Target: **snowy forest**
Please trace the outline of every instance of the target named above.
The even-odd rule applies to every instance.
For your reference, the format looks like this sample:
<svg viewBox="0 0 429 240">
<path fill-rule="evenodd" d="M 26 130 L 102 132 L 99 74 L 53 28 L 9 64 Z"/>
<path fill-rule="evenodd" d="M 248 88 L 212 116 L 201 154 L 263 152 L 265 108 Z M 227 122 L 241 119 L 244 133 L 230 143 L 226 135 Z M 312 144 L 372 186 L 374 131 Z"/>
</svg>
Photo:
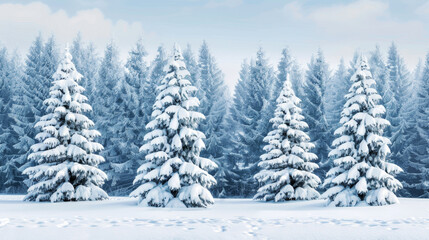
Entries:
<svg viewBox="0 0 429 240">
<path fill-rule="evenodd" d="M 206 206 L 213 203 L 213 198 L 253 198 L 268 201 L 327 198 L 335 205 L 352 206 L 365 197 L 368 204 L 382 205 L 397 202 L 396 196 L 429 198 L 429 55 L 422 55 L 418 66 L 408 66 L 401 55 L 401 48 L 392 42 L 387 52 L 382 52 L 379 46 L 364 54 L 357 51 L 352 59 L 343 59 L 337 66 L 329 65 L 321 48 L 303 66 L 296 61 L 293 49 L 283 48 L 279 62 L 266 55 L 262 47 L 252 57 L 243 61 L 235 89 L 228 89 L 209 42 L 196 46 L 159 46 L 155 59 L 149 59 L 142 39 L 131 46 L 126 62 L 121 60 L 118 48 L 112 40 L 100 55 L 93 44 L 83 41 L 78 34 L 66 49 L 57 43 L 54 36 L 46 39 L 39 34 L 24 57 L 2 46 L 0 55 L 0 194 L 27 194 L 26 199 L 32 201 L 104 200 L 109 196 L 135 196 L 151 206 Z"/>
</svg>

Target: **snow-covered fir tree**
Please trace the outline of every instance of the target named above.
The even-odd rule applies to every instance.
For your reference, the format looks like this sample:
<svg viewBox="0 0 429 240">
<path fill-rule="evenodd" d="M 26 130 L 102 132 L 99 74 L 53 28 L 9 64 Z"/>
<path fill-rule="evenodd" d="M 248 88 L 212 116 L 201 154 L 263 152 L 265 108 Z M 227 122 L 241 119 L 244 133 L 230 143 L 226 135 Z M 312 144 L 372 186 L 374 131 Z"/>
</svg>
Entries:
<svg viewBox="0 0 429 240">
<path fill-rule="evenodd" d="M 306 73 L 306 80 L 303 89 L 304 95 L 302 99 L 303 105 L 302 104 L 303 111 L 306 121 L 309 126 L 309 130 L 308 133 L 315 145 L 315 153 L 319 159 L 318 163 L 320 168 L 316 172 L 323 176 L 329 167 L 328 154 L 330 149 L 329 144 L 331 138 L 330 129 L 326 117 L 326 105 L 325 107 L 326 99 L 326 84 L 330 74 L 328 65 L 320 48 L 317 55 L 312 57 L 311 61 L 308 65 L 308 69 Z"/>
<path fill-rule="evenodd" d="M 254 198 L 266 201 L 273 201 L 277 202 L 289 200 L 307 200 L 314 199 L 319 197 L 319 193 L 315 190 L 321 182 L 319 178 L 312 171 L 318 167 L 317 163 L 310 162 L 317 159 L 317 155 L 308 151 L 315 146 L 309 142 L 310 139 L 304 131 L 308 126 L 304 121 L 304 117 L 301 114 L 300 99 L 296 97 L 292 89 L 291 83 L 288 73 L 280 95 L 277 99 L 277 107 L 275 110 L 274 117 L 269 121 L 273 124 L 273 128 L 263 140 L 269 144 L 264 147 L 266 153 L 261 156 L 261 160 L 258 165 L 263 169 L 254 176 L 261 185 Z"/>
<path fill-rule="evenodd" d="M 193 96 L 197 90 L 190 82 L 190 75 L 186 68 L 180 48 L 175 44 L 173 55 L 167 66 L 167 73 L 158 89 L 159 93 L 153 106 L 152 119 L 146 126 L 150 131 L 145 137 L 146 143 L 139 149 L 146 153 L 145 162 L 138 170 L 134 183 L 138 188 L 130 194 L 139 198 L 139 204 L 158 207 L 206 207 L 214 202 L 208 188 L 217 182 L 208 172 L 218 166 L 209 159 L 200 157 L 201 150 L 205 147 L 203 142 L 204 134 L 197 130 L 198 122 L 206 118 L 200 113 L 193 110 L 199 107 L 199 99 Z"/>
<path fill-rule="evenodd" d="M 38 142 L 31 147 L 32 153 L 27 157 L 35 161 L 37 165 L 26 169 L 23 173 L 29 176 L 33 184 L 28 190 L 25 200 L 32 201 L 49 201 L 54 202 L 69 201 L 102 200 L 109 196 L 100 188 L 108 176 L 96 166 L 105 160 L 95 152 L 103 149 L 102 145 L 93 141 L 100 133 L 92 128 L 94 123 L 83 114 L 93 109 L 86 103 L 87 99 L 82 93 L 85 89 L 78 84 L 82 76 L 76 70 L 67 47 L 65 55 L 53 76 L 53 85 L 50 89 L 49 97 L 44 102 L 47 114 L 40 118 L 35 127 L 41 130 L 36 136 Z"/>
<path fill-rule="evenodd" d="M 325 180 L 324 185 L 329 189 L 321 196 L 328 199 L 330 205 L 342 207 L 360 205 L 380 205 L 393 204 L 399 202 L 394 192 L 402 187 L 401 183 L 393 176 L 403 170 L 393 163 L 388 162 L 388 156 L 390 152 L 388 145 L 390 144 L 389 139 L 383 136 L 383 130 L 390 123 L 381 116 L 385 113 L 385 108 L 377 103 L 382 99 L 375 89 L 375 82 L 370 72 L 366 58 L 362 56 L 359 62 L 356 73 L 351 77 L 352 85 L 346 97 L 347 101 L 341 114 L 342 118 L 339 122 L 343 125 L 334 132 L 338 136 L 333 142 L 334 149 L 328 154 L 332 158 L 335 166 L 330 169 Z"/>
<path fill-rule="evenodd" d="M 207 43 L 204 41 L 200 49 L 199 54 L 198 66 L 200 79 L 200 90 L 201 102 L 199 110 L 206 118 L 199 126 L 199 130 L 203 132 L 206 136 L 206 140 L 205 142 L 206 148 L 201 152 L 201 156 L 211 159 L 219 166 L 214 175 L 216 179 L 220 179 L 229 174 L 228 164 L 224 165 L 225 159 L 225 155 L 228 137 L 226 122 L 227 112 L 229 101 L 228 90 L 225 84 L 223 74 L 218 67 L 215 59 L 210 52 Z M 228 193 L 224 192 L 224 187 L 222 179 L 212 190 L 212 192 L 216 197 Z"/>
</svg>

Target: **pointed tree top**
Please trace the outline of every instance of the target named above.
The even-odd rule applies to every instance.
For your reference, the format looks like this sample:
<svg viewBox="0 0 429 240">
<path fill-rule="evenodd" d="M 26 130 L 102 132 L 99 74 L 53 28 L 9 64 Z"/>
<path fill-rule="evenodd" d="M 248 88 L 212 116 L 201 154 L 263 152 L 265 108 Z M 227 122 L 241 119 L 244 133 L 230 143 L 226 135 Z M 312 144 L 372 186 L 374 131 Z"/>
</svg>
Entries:
<svg viewBox="0 0 429 240">
<path fill-rule="evenodd" d="M 362 53 L 361 53 L 359 58 L 358 65 L 357 69 L 359 69 L 363 71 L 365 70 L 369 70 L 369 67 L 368 62 L 366 56 Z"/>
<path fill-rule="evenodd" d="M 182 53 L 180 46 L 176 43 L 174 45 L 174 58 L 176 61 L 183 58 Z"/>
<path fill-rule="evenodd" d="M 69 43 L 67 41 L 65 49 L 65 59 L 69 61 L 71 61 L 73 57 L 72 56 L 70 53 Z"/>
</svg>

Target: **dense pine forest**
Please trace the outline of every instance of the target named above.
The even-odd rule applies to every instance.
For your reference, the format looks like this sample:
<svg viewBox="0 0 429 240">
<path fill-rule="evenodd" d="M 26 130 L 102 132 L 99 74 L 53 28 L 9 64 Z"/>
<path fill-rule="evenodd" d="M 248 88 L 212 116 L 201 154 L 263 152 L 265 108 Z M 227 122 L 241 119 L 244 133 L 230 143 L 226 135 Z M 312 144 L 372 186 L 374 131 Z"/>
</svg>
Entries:
<svg viewBox="0 0 429 240">
<path fill-rule="evenodd" d="M 180 146 L 172 144 L 172 149 L 185 149 L 196 158 L 200 168 L 210 173 L 197 181 L 191 170 L 196 166 L 180 167 L 180 172 L 188 182 L 188 191 L 175 192 L 179 188 L 174 181 L 169 182 L 171 193 L 163 188 L 156 190 L 168 199 L 173 198 L 169 194 L 178 194 L 186 206 L 205 206 L 213 201 L 208 189 L 214 197 L 252 197 L 267 200 L 312 199 L 319 197 L 318 191 L 335 202 L 335 196 L 343 194 L 338 186 L 388 185 L 389 190 L 396 191 L 398 196 L 429 198 L 429 53 L 415 66 L 408 66 L 400 54 L 400 47 L 392 43 L 387 52 L 382 52 L 378 46 L 364 55 L 357 51 L 353 58 L 341 60 L 337 66 L 329 65 L 321 48 L 310 57 L 307 66 L 299 65 L 293 55 L 293 49 L 279 49 L 282 58 L 276 63 L 260 47 L 251 59 L 243 61 L 235 89 L 228 89 L 222 72 L 207 41 L 193 48 L 189 45 L 182 51 L 159 45 L 155 59 L 149 59 L 143 41 L 139 40 L 131 47 L 126 61 L 121 60 L 118 48 L 113 41 L 106 46 L 102 55 L 91 43 L 84 42 L 78 35 L 71 43 L 67 54 L 53 37 L 44 40 L 39 34 L 24 57 L 7 48 L 0 48 L 0 193 L 25 194 L 31 185 L 27 198 L 32 198 L 31 192 L 37 191 L 38 172 L 44 172 L 36 152 L 47 150 L 36 147 L 39 139 L 46 140 L 49 134 L 60 135 L 63 140 L 70 136 L 53 133 L 46 126 L 50 124 L 56 101 L 65 103 L 74 116 L 80 116 L 81 111 L 87 112 L 79 126 L 69 124 L 65 111 L 62 120 L 86 139 L 75 138 L 71 141 L 86 144 L 90 159 L 83 168 L 89 169 L 86 177 L 97 190 L 97 195 L 88 197 L 83 186 L 78 199 L 103 199 L 108 196 L 143 196 L 152 206 L 165 206 L 167 202 L 156 199 L 149 200 L 147 187 L 154 182 L 162 181 L 162 177 L 147 177 L 150 171 L 158 168 L 150 160 L 157 159 L 158 144 L 154 143 L 163 128 L 164 138 L 181 138 Z M 380 177 L 372 168 L 357 167 L 348 159 L 353 154 L 362 156 L 369 165 L 380 164 L 389 173 L 396 174 L 396 179 Z M 368 132 L 378 149 L 353 148 L 342 144 L 352 139 L 362 145 Z M 276 155 L 276 148 L 288 149 L 306 163 L 287 162 Z M 166 115 L 179 122 L 184 119 L 180 129 L 165 125 L 161 118 Z M 298 167 L 302 175 L 291 174 L 289 183 L 277 175 Z M 70 165 L 63 168 L 76 174 L 70 178 L 79 178 L 83 173 Z M 193 190 L 202 192 L 198 201 L 187 201 Z M 71 75 L 67 88 L 61 81 L 62 71 Z M 291 194 L 290 181 L 306 191 Z M 350 177 L 358 171 L 365 172 L 368 179 Z M 358 97 L 363 91 L 372 96 L 365 102 Z M 370 114 L 354 114 L 358 105 Z M 173 93 L 175 86 L 186 92 L 179 96 Z M 77 107 L 67 97 L 81 98 Z M 353 205 L 354 199 L 350 200 L 335 205 Z M 170 178 L 174 180 L 176 172 L 160 169 L 168 172 Z M 277 160 L 287 165 L 279 171 Z M 167 109 L 179 108 L 177 115 Z M 67 199 L 67 195 L 58 195 L 56 199 Z M 202 183 L 197 190 L 189 188 L 196 188 L 194 182 Z M 101 171 L 92 169 L 96 164 Z M 348 180 L 337 178 L 346 175 Z M 186 126 L 190 133 L 183 133 Z M 100 157 L 92 152 L 99 151 Z M 304 177 L 307 182 L 299 183 Z"/>
</svg>

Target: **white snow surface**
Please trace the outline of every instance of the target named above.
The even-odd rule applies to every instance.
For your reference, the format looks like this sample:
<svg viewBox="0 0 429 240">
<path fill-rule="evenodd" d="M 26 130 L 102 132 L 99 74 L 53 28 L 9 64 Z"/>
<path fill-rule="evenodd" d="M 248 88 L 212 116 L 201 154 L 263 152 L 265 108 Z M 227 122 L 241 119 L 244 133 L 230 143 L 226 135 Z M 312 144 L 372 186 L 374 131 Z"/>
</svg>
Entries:
<svg viewBox="0 0 429 240">
<path fill-rule="evenodd" d="M 22 202 L 22 195 L 0 195 L 0 239 L 57 239 L 65 240 L 72 239 L 125 239 L 129 240 L 134 239 L 301 239 L 363 239 L 367 240 L 376 239 L 429 239 L 429 199 L 401 199 L 399 204 L 374 207 L 325 207 L 325 200 L 299 201 L 276 203 L 270 203 L 255 201 L 248 199 L 216 199 L 214 205 L 208 208 L 181 209 L 142 207 L 137 205 L 137 199 L 122 197 L 113 197 L 109 200 L 90 202 L 70 202 L 48 203 Z"/>
</svg>

